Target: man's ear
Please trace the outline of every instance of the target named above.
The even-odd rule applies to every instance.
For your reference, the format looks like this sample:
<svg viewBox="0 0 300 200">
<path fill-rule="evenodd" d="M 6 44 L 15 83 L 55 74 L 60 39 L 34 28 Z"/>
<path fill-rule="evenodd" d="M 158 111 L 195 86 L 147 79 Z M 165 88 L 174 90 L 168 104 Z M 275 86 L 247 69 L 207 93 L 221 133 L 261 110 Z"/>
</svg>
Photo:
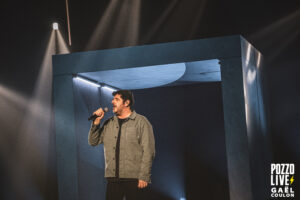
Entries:
<svg viewBox="0 0 300 200">
<path fill-rule="evenodd" d="M 125 102 L 125 106 L 128 107 L 130 103 L 130 100 L 126 100 Z"/>
</svg>

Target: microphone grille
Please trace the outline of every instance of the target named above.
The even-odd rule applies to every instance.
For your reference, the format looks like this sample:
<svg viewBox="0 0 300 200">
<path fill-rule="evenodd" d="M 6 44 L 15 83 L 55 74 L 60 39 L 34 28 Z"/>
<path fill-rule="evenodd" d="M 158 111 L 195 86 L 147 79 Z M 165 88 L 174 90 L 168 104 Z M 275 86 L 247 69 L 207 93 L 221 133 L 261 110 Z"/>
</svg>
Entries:
<svg viewBox="0 0 300 200">
<path fill-rule="evenodd" d="M 106 107 L 102 110 L 104 110 L 104 112 L 108 112 L 108 108 Z"/>
</svg>

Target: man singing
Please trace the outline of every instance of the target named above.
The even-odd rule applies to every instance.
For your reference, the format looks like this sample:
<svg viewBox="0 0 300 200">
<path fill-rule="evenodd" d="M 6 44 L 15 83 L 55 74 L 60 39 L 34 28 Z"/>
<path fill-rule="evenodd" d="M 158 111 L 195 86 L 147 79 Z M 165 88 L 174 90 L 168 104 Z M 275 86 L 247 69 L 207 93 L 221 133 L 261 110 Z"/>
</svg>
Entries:
<svg viewBox="0 0 300 200">
<path fill-rule="evenodd" d="M 152 164 L 155 154 L 155 143 L 152 126 L 148 120 L 143 116 L 137 113 L 133 110 L 134 100 L 132 92 L 127 90 L 120 90 L 112 93 L 113 97 L 112 103 L 114 116 L 105 121 L 100 128 L 100 121 L 104 116 L 104 112 L 102 108 L 100 108 L 93 113 L 97 117 L 93 122 L 89 132 L 88 139 L 89 144 L 93 146 L 103 143 L 104 145 L 105 167 L 105 176 L 107 179 L 106 200 L 123 200 L 124 195 L 127 200 L 139 200 L 143 199 L 141 196 L 143 188 L 147 187 L 150 182 L 151 170 Z"/>
</svg>

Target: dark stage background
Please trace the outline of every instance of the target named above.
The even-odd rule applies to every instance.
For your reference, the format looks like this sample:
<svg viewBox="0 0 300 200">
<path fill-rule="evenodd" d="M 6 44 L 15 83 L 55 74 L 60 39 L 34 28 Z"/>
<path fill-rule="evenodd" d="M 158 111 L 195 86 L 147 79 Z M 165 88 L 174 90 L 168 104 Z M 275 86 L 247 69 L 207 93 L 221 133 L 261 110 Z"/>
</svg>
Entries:
<svg viewBox="0 0 300 200">
<path fill-rule="evenodd" d="M 167 0 L 163 1 L 115 0 L 88 0 L 82 1 L 70 0 L 70 12 L 72 39 L 71 52 L 159 43 L 237 34 L 241 34 L 263 54 L 265 62 L 266 97 L 270 122 L 270 129 L 273 157 L 273 162 L 296 163 L 296 175 L 299 171 L 300 151 L 299 145 L 300 115 L 300 85 L 299 72 L 300 60 L 299 56 L 300 36 L 300 0 L 277 1 L 239 0 Z M 51 24 L 56 19 L 60 24 L 60 32 L 67 41 L 67 31 L 65 7 L 65 2 L 60 0 L 46 1 L 5 1 L 1 3 L 0 18 L 1 22 L 0 53 L 1 57 L 0 78 L 0 179 L 1 186 L 0 193 L 0 199 L 58 199 L 56 170 L 55 135 L 51 127 L 51 90 L 52 83 L 51 54 L 62 52 L 57 48 L 47 51 L 50 42 Z M 192 163 L 186 161 L 185 170 L 193 166 L 207 169 L 211 160 L 196 152 L 200 159 Z M 199 175 L 192 173 L 194 169 L 190 169 L 192 176 L 187 171 L 185 182 L 187 192 L 192 195 L 199 181 L 193 184 L 190 177 Z M 216 174 L 214 178 L 219 178 L 221 192 L 226 186 L 226 178 Z M 94 30 L 100 27 L 99 37 L 92 41 Z M 185 158 L 190 160 L 196 156 L 187 153 Z M 189 145 L 184 152 L 189 152 L 194 145 Z M 206 113 L 204 119 L 211 117 L 210 113 Z M 212 151 L 211 153 L 222 153 L 222 151 Z M 199 129 L 204 130 L 209 127 L 204 126 Z M 299 183 L 296 176 L 295 185 Z"/>
<path fill-rule="evenodd" d="M 165 194 L 173 199 L 180 199 L 180 193 L 183 193 L 182 197 L 186 197 L 186 199 L 199 199 L 199 197 L 206 199 L 229 199 L 225 141 L 223 115 L 222 104 L 221 83 L 204 83 L 192 85 L 184 85 L 173 87 L 168 87 L 140 90 L 135 91 L 136 107 L 137 112 L 144 114 L 152 122 L 155 133 L 157 154 L 153 167 L 153 191 L 163 190 L 160 193 Z M 160 197 L 156 198 L 148 199 L 165 199 Z"/>
</svg>

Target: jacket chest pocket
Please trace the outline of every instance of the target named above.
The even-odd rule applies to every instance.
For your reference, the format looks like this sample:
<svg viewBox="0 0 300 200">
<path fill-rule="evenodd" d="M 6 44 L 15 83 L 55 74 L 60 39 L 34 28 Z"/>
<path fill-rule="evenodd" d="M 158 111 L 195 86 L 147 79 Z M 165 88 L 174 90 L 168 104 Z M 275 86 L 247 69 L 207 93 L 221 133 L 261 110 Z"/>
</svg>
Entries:
<svg viewBox="0 0 300 200">
<path fill-rule="evenodd" d="M 132 142 L 138 142 L 139 138 L 137 128 L 133 127 L 127 127 L 126 130 L 126 140 Z"/>
<path fill-rule="evenodd" d="M 104 144 L 112 144 L 116 142 L 118 134 L 118 129 L 119 131 L 118 127 L 114 126 L 111 126 L 107 127 L 107 130 L 104 137 Z"/>
</svg>

